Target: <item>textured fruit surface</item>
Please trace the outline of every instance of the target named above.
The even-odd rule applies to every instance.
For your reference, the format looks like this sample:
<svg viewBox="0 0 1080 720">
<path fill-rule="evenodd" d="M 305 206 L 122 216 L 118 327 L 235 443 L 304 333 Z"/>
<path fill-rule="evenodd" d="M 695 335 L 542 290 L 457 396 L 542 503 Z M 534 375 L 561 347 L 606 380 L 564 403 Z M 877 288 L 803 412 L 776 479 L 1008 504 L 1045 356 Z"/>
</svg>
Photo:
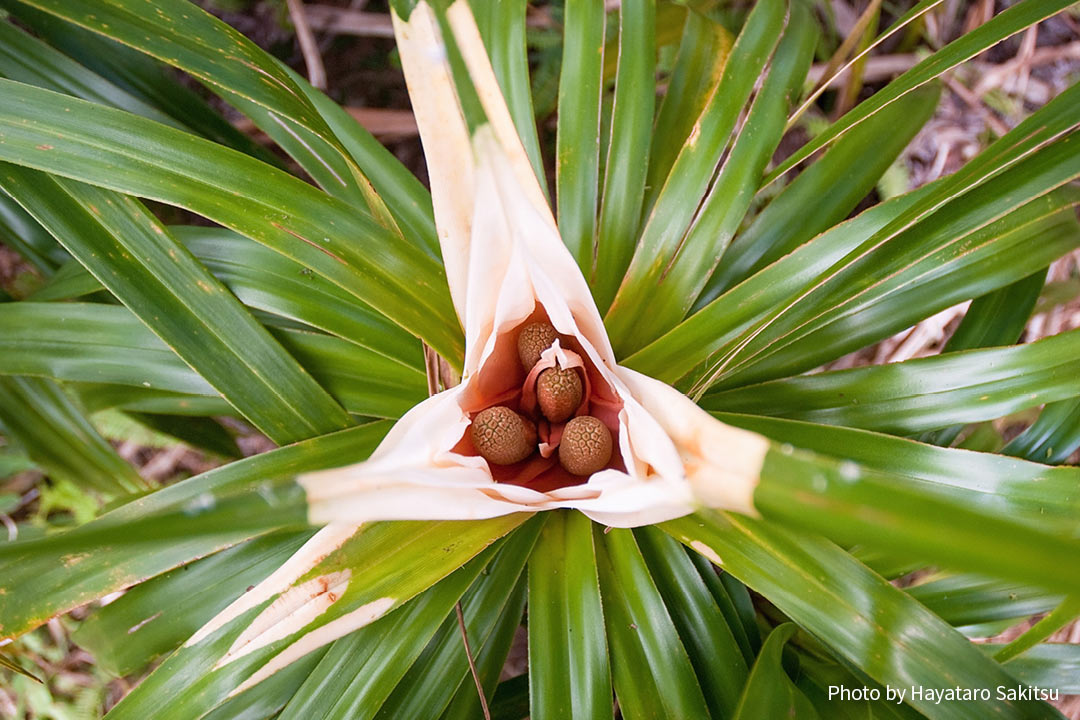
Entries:
<svg viewBox="0 0 1080 720">
<path fill-rule="evenodd" d="M 542 352 L 553 344 L 558 337 L 557 333 L 551 324 L 544 322 L 537 322 L 525 326 L 519 334 L 517 343 L 519 358 L 525 371 L 529 372 L 539 360 Z"/>
<path fill-rule="evenodd" d="M 474 418 L 470 428 L 472 442 L 478 453 L 489 462 L 500 465 L 512 464 L 525 459 L 536 449 L 537 434 L 534 424 L 509 408 L 501 406 L 496 406 L 481 411 Z"/>
<path fill-rule="evenodd" d="M 613 446 L 611 433 L 601 421 L 591 416 L 580 416 L 569 421 L 564 428 L 559 448 L 559 462 L 571 474 L 582 476 L 590 475 L 606 467 L 611 457 Z"/>
<path fill-rule="evenodd" d="M 572 368 L 567 369 L 551 368 L 541 372 L 537 380 L 536 394 L 541 411 L 550 422 L 563 422 L 572 416 L 582 401 L 583 389 L 581 378 L 577 370 Z"/>
</svg>

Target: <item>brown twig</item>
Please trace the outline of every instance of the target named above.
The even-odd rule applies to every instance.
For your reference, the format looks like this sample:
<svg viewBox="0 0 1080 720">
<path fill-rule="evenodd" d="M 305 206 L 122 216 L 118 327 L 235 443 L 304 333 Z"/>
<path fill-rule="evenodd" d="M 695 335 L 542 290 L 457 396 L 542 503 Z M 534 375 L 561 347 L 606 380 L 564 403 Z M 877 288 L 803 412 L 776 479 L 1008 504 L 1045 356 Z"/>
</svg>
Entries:
<svg viewBox="0 0 1080 720">
<path fill-rule="evenodd" d="M 462 607 L 460 601 L 455 606 L 456 615 L 464 646 L 469 668 L 478 692 L 482 710 L 485 720 L 491 720 L 491 717 L 482 683 L 472 655 L 466 629 Z"/>
<path fill-rule="evenodd" d="M 340 35 L 352 35 L 362 37 L 393 37 L 393 27 L 389 14 L 367 12 L 324 5 L 311 5 L 306 8 L 306 15 L 311 28 Z"/>
<path fill-rule="evenodd" d="M 964 103 L 982 115 L 993 132 L 999 137 L 1005 135 L 1009 129 L 993 112 L 983 104 L 981 98 L 961 83 L 956 80 L 947 73 L 943 78 L 945 83 L 953 93 L 957 95 Z"/>
<path fill-rule="evenodd" d="M 319 89 L 325 90 L 327 86 L 327 78 L 325 69 L 317 43 L 308 20 L 302 0 L 287 0 L 288 10 L 293 23 L 308 73 L 308 79 L 313 86 Z"/>
</svg>

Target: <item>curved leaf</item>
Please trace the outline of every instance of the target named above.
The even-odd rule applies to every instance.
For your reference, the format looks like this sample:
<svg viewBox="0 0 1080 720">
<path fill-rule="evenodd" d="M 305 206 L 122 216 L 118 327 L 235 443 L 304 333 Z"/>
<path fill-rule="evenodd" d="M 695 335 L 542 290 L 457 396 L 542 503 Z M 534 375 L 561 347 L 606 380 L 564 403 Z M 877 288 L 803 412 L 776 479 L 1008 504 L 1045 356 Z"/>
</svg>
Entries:
<svg viewBox="0 0 1080 720">
<path fill-rule="evenodd" d="M 622 715 L 628 720 L 653 717 L 708 718 L 709 712 L 696 675 L 661 596 L 653 582 L 631 530 L 610 528 L 599 544 L 598 562 L 607 631 L 611 647 L 613 680 Z"/>
<path fill-rule="evenodd" d="M 763 595 L 800 626 L 821 640 L 830 650 L 883 685 L 900 686 L 984 688 L 1011 684 L 1012 679 L 1001 667 L 984 656 L 973 644 L 900 590 L 865 568 L 839 547 L 819 538 L 740 516 L 707 511 L 663 524 L 662 529 L 717 562 Z M 1060 718 L 1046 703 L 1000 700 L 937 704 L 924 698 L 909 700 L 914 707 L 932 720 L 969 720 L 974 712 L 980 718 Z"/>
<path fill-rule="evenodd" d="M 574 510 L 548 513 L 538 542 L 529 561 L 529 683 L 530 715 L 538 720 L 553 718 L 585 719 L 611 717 L 612 707 L 607 641 L 603 633 L 596 630 L 604 623 L 591 520 Z"/>
<path fill-rule="evenodd" d="M 0 594 L 0 631 L 3 637 L 15 637 L 57 615 L 111 592 L 119 590 L 177 566 L 265 532 L 276 523 L 304 522 L 306 509 L 291 503 L 270 480 L 366 459 L 389 428 L 389 422 L 378 422 L 309 440 L 234 463 L 175 484 L 124 505 L 74 530 L 40 539 L 0 545 L 0 565 L 4 592 Z M 216 511 L 214 505 L 231 503 Z M 202 516 L 207 520 L 195 523 Z"/>
<path fill-rule="evenodd" d="M 818 715 L 809 701 L 789 678 L 782 665 L 782 653 L 785 645 L 798 628 L 792 624 L 784 624 L 774 629 L 766 639 L 754 665 L 734 718 L 738 720 L 755 720 L 761 718 L 789 718 L 793 720 L 817 720 Z"/>
<path fill-rule="evenodd" d="M 1072 331 L 1024 345 L 1004 348 L 974 350 L 889 364 L 777 380 L 707 395 L 701 404 L 707 409 L 760 414 L 902 434 L 997 418 L 1033 406 L 1080 395 L 1080 376 L 1070 372 L 1080 354 L 1080 331 Z"/>
<path fill-rule="evenodd" d="M 344 428 L 351 422 L 344 410 L 291 358 L 220 283 L 138 202 L 111 192 L 8 164 L 0 167 L 0 186 L 28 210 L 125 305 L 259 429 L 276 442 L 285 443 Z"/>
<path fill-rule="evenodd" d="M 0 90 L 9 101 L 0 110 L 0 158 L 93 184 L 187 208 L 266 245 L 301 263 L 420 336 L 453 364 L 462 357 L 461 329 L 453 312 L 442 267 L 422 249 L 400 242 L 362 213 L 296 179 L 248 157 L 196 137 L 129 114 L 1 79 Z"/>
<path fill-rule="evenodd" d="M 1025 0 L 1000 13 L 973 31 L 963 35 L 928 57 L 896 79 L 869 99 L 859 104 L 826 130 L 801 148 L 777 167 L 765 181 L 769 182 L 778 177 L 822 147 L 899 98 L 1004 39 L 1068 7 L 1069 0 Z"/>
<path fill-rule="evenodd" d="M 586 277 L 590 277 L 594 261 L 599 172 L 600 132 L 600 109 L 603 61 L 602 52 L 606 17 L 604 4 L 598 0 L 567 0 L 565 9 L 563 49 L 558 102 L 560 108 L 574 108 L 559 113 L 556 143 L 556 187 L 557 215 L 560 235 Z"/>
</svg>

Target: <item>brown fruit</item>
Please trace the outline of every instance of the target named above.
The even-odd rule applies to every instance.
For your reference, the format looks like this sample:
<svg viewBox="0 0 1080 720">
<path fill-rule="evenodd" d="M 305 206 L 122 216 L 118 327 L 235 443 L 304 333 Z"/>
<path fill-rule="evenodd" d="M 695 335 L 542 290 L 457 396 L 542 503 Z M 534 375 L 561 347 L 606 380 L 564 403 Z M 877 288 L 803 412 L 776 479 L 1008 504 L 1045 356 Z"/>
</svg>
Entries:
<svg viewBox="0 0 1080 720">
<path fill-rule="evenodd" d="M 559 460 L 564 469 L 577 476 L 590 475 L 605 468 L 610 460 L 613 448 L 612 435 L 606 426 L 597 418 L 590 416 L 580 416 L 569 421 L 564 427 L 559 448 Z"/>
<path fill-rule="evenodd" d="M 470 426 L 471 439 L 478 453 L 488 462 L 499 465 L 509 465 L 525 459 L 536 450 L 537 436 L 534 424 L 509 408 L 502 406 L 494 406 L 477 413 Z"/>
<path fill-rule="evenodd" d="M 583 390 L 581 378 L 577 370 L 572 368 L 564 369 L 553 367 L 541 372 L 537 381 L 536 391 L 538 403 L 544 416 L 551 422 L 563 422 L 572 416 L 582 401 Z"/>
<path fill-rule="evenodd" d="M 559 336 L 551 324 L 544 322 L 538 322 L 527 325 L 520 331 L 517 343 L 519 358 L 526 373 L 532 370 L 540 358 L 541 353 L 552 345 Z"/>
</svg>

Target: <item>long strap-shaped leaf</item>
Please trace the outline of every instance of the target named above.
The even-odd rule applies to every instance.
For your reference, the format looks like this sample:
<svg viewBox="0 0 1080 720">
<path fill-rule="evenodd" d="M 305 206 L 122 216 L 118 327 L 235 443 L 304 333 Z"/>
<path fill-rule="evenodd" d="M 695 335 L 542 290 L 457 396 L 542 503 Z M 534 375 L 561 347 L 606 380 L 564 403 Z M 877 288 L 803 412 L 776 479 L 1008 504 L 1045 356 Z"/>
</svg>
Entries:
<svg viewBox="0 0 1080 720">
<path fill-rule="evenodd" d="M 468 588 L 488 566 L 495 551 L 492 546 L 411 601 L 398 611 L 335 641 L 279 715 L 279 720 L 370 720 L 433 637 L 443 621 Z"/>
<path fill-rule="evenodd" d="M 698 390 L 711 384 L 731 363 L 733 357 L 814 293 L 829 286 L 843 269 L 867 256 L 936 213 L 942 223 L 949 219 L 948 204 L 996 176 L 1026 162 L 1030 165 L 1017 177 L 1032 185 L 1026 197 L 1006 192 L 1001 199 L 1004 205 L 982 222 L 989 222 L 1033 197 L 1044 194 L 1071 175 L 1068 167 L 1076 158 L 1058 158 L 1057 153 L 1048 147 L 1080 123 L 1075 101 L 1080 95 L 1080 86 L 1074 87 L 1047 105 L 985 151 L 956 174 L 864 214 L 865 218 L 837 227 L 723 295 L 664 336 L 627 360 L 626 364 L 645 373 L 671 381 L 690 374 Z M 749 297 L 757 303 L 759 293 L 769 294 L 780 285 L 787 287 L 782 297 L 757 308 L 748 322 L 740 309 Z M 717 327 L 733 327 L 733 317 L 744 323 L 734 332 L 717 332 Z M 691 367 L 704 353 L 712 358 L 695 369 Z"/>
<path fill-rule="evenodd" d="M 567 0 L 558 104 L 562 110 L 558 115 L 556 147 L 556 186 L 557 216 L 561 237 L 587 278 L 591 273 L 594 255 L 598 199 L 600 140 L 600 114 L 603 60 L 602 53 L 606 14 L 603 2 L 599 0 Z"/>
<path fill-rule="evenodd" d="M 0 637 L 15 637 L 59 614 L 113 591 L 119 590 L 199 557 L 265 532 L 277 524 L 304 523 L 303 500 L 287 493 L 288 484 L 274 484 L 270 480 L 365 459 L 389 429 L 390 422 L 378 422 L 316 438 L 227 465 L 173 485 L 126 504 L 74 530 L 40 539 L 0 545 Z"/>
<path fill-rule="evenodd" d="M 491 64 L 517 130 L 544 193 L 548 194 L 546 175 L 538 137 L 529 72 L 529 62 L 526 38 L 526 16 L 529 5 L 525 0 L 503 2 L 496 0 L 473 0 L 470 4 L 491 60 Z"/>
<path fill-rule="evenodd" d="M 754 505 L 765 517 L 785 527 L 799 527 L 822 534 L 839 542 L 865 545 L 952 568 L 971 571 L 1039 586 L 1063 594 L 1080 594 L 1080 576 L 1060 573 L 1080 551 L 1080 519 L 1050 517 L 1038 525 L 1036 512 L 1015 518 L 994 507 L 992 495 L 952 487 L 945 493 L 931 485 L 864 470 L 852 462 L 803 456 L 803 451 L 785 453 L 782 449 L 769 453 L 763 465 L 761 481 L 755 490 Z"/>
<path fill-rule="evenodd" d="M 1030 192 L 1018 167 L 1018 175 L 1009 174 L 957 201 L 951 212 L 934 216 L 878 251 L 852 262 L 827 283 L 809 294 L 805 305 L 777 321 L 735 353 L 716 385 L 716 389 L 790 375 L 809 369 L 903 329 L 954 304 L 1024 278 L 1080 245 L 1080 227 L 1071 208 L 1080 202 L 1080 192 L 1069 186 L 1039 198 L 997 220 L 992 219 L 1015 202 L 1009 191 Z M 1044 186 L 1057 182 L 1043 174 L 1034 181 Z M 1075 155 L 1069 174 L 1080 170 L 1080 155 Z M 772 343 L 767 349 L 760 344 L 767 339 Z"/>
<path fill-rule="evenodd" d="M 700 682 L 702 692 L 713 718 L 731 717 L 748 676 L 747 664 L 733 632 L 710 590 L 683 547 L 669 536 L 654 527 L 643 527 L 633 533 L 649 571 L 661 595 Z"/>
<path fill-rule="evenodd" d="M 785 624 L 774 629 L 766 639 L 753 667 L 736 712 L 733 716 L 734 720 L 756 720 L 760 718 L 788 718 L 792 720 L 818 720 L 818 716 L 807 697 L 797 688 L 785 671 L 781 661 L 784 645 L 795 633 L 797 627 L 792 624 Z"/>
<path fill-rule="evenodd" d="M 183 127 L 195 133 L 280 167 L 285 166 L 274 154 L 237 128 L 218 112 L 195 90 L 183 84 L 168 65 L 125 45 L 61 18 L 14 0 L 0 0 L 0 4 L 24 27 L 92 72 L 150 106 L 166 114 Z M 88 100 L 95 100 L 78 93 L 70 93 Z M 32 83 L 52 89 L 58 89 L 46 84 Z M 51 81 L 58 82 L 53 75 Z"/>
<path fill-rule="evenodd" d="M 462 356 L 461 329 L 453 315 L 442 267 L 426 251 L 401 242 L 364 215 L 299 180 L 248 157 L 180 131 L 132 115 L 2 79 L 0 89 L 7 101 L 0 110 L 0 158 L 129 194 L 154 199 L 192 210 L 266 245 L 321 274 L 426 341 L 452 363 Z"/>
<path fill-rule="evenodd" d="M 124 307 L 102 304 L 33 303 L 25 301 L 11 304 L 0 316 L 0 374 L 39 375 L 62 380 L 128 385 L 148 391 L 143 398 L 161 398 L 161 391 L 213 398 L 210 414 L 229 413 L 229 406 L 219 401 L 221 395 Z M 423 373 L 344 341 L 323 334 L 284 329 L 275 331 L 275 338 L 333 395 L 350 411 L 356 415 L 398 418 L 426 394 L 426 385 Z M 129 404 L 126 399 L 119 403 L 135 410 L 158 411 Z M 197 401 L 188 411 L 198 414 Z M 173 405 L 164 412 L 183 410 Z"/>
<path fill-rule="evenodd" d="M 755 83 L 778 43 L 789 14 L 788 4 L 782 0 L 766 0 L 755 5 L 736 41 L 720 80 L 696 124 L 690 137 L 676 159 L 660 193 L 645 222 L 633 260 L 605 320 L 617 355 L 628 354 L 652 339 L 660 328 L 650 328 L 650 335 L 638 336 L 636 328 L 641 328 L 643 303 L 677 251 L 712 180 L 742 110 L 753 90 Z"/>
<path fill-rule="evenodd" d="M 279 570 L 208 623 L 110 713 L 112 720 L 149 717 L 177 720 L 199 717 L 218 703 L 256 685 L 324 645 L 372 623 L 448 575 L 518 525 L 528 516 L 516 515 L 482 521 L 464 522 L 401 522 L 372 524 L 359 527 L 326 526 Z"/>
<path fill-rule="evenodd" d="M 347 414 L 202 265 L 139 203 L 116 193 L 16 166 L 0 166 L 0 186 L 22 204 L 124 304 L 258 428 L 276 442 L 285 443 L 344 428 L 351 423 Z"/>
<path fill-rule="evenodd" d="M 709 395 L 703 398 L 703 406 L 711 410 L 754 413 L 903 434 L 908 434 L 955 424 L 989 420 L 1029 407 L 1080 395 L 1080 376 L 1070 371 L 1080 353 L 1080 331 L 1072 331 L 1022 346 L 976 350 L 871 367 L 851 369 L 777 380 Z"/>
<path fill-rule="evenodd" d="M 778 260 L 815 236 L 841 222 L 872 189 L 886 171 L 934 113 L 940 94 L 940 85 L 928 85 L 897 100 L 836 141 L 821 158 L 814 162 L 779 193 L 732 242 L 695 304 L 695 308 L 700 308 L 749 275 Z"/>
<path fill-rule="evenodd" d="M 529 653 L 530 715 L 538 720 L 566 718 L 576 720 L 612 717 L 611 683 L 605 634 L 600 631 L 604 623 L 591 521 L 578 512 L 559 511 L 550 513 L 529 563 Z"/>
<path fill-rule="evenodd" d="M 708 718 L 710 714 L 698 678 L 631 531 L 626 529 L 610 529 L 598 543 L 598 560 L 606 626 L 611 646 L 613 683 L 623 716 L 629 718 L 670 717 L 675 718 Z"/>
<path fill-rule="evenodd" d="M 120 598 L 95 611 L 79 625 L 73 637 L 79 646 L 91 652 L 101 668 L 119 677 L 139 672 L 151 661 L 176 649 L 201 626 L 244 592 L 246 588 L 261 581 L 288 559 L 315 531 L 310 529 L 267 534 L 182 566 L 131 588 Z"/>
<path fill-rule="evenodd" d="M 10 79 L 61 92 L 90 101 L 122 109 L 177 128 L 184 129 L 184 125 L 154 106 L 131 94 L 68 57 L 58 50 L 7 22 L 0 22 L 0 74 Z"/>
<path fill-rule="evenodd" d="M 655 76 L 656 64 L 656 0 L 632 0 L 621 4 L 619 11 L 618 65 L 611 111 L 610 139 L 608 143 L 595 254 L 588 277 L 599 310 L 604 313 L 610 304 L 633 254 L 644 200 L 650 141 L 656 98 Z"/>
<path fill-rule="evenodd" d="M 168 230 L 180 242 L 248 307 L 305 324 L 348 340 L 422 372 L 423 362 L 420 344 L 417 339 L 381 314 L 362 304 L 353 296 L 298 263 L 243 236 L 225 229 L 194 226 L 169 226 Z M 71 261 L 31 297 L 34 302 L 75 299 L 102 290 L 104 286 L 76 261 Z"/>
<path fill-rule="evenodd" d="M 58 385 L 46 379 L 22 377 L 0 377 L 0 421 L 8 441 L 22 447 L 31 459 L 55 480 L 65 480 L 83 488 L 91 488 L 109 496 L 120 496 L 145 490 L 150 487 L 127 462 L 120 457 Z"/>
<path fill-rule="evenodd" d="M 826 144 L 896 99 L 1012 35 L 1068 7 L 1071 3 L 1067 0 L 1024 0 L 999 14 L 972 32 L 966 33 L 903 74 L 869 99 L 860 104 L 778 166 L 765 181 L 768 182 L 786 172 Z"/>
<path fill-rule="evenodd" d="M 59 0 L 19 0 L 26 4 L 133 48 L 183 70 L 226 97 L 235 96 L 261 106 L 278 118 L 278 122 L 311 132 L 337 151 L 341 146 L 332 132 L 284 69 L 268 54 L 232 27 L 186 0 L 162 0 L 153 2 L 90 0 L 73 4 Z M 339 180 L 344 185 L 349 179 L 343 177 Z"/>
<path fill-rule="evenodd" d="M 995 454 L 943 448 L 889 435 L 848 428 L 771 417 L 717 413 L 723 422 L 760 433 L 777 441 L 825 455 L 846 458 L 871 471 L 882 473 L 934 487 L 936 494 L 968 507 L 986 507 L 1006 517 L 1029 520 L 1038 527 L 1056 521 L 1074 522 L 1080 514 L 1080 498 L 1074 490 L 1080 483 L 1080 468 L 1048 466 Z"/>
<path fill-rule="evenodd" d="M 832 651 L 880 683 L 903 687 L 938 687 L 943 677 L 952 685 L 968 688 L 994 688 L 1015 682 L 1001 667 L 984 656 L 973 644 L 911 598 L 857 562 L 839 547 L 816 537 L 782 529 L 774 524 L 709 511 L 663 524 L 662 528 L 695 550 L 707 556 L 766 597 L 786 615 L 822 641 Z M 917 709 L 932 720 L 968 720 L 972 717 L 1021 719 L 1060 718 L 1046 703 L 976 699 L 969 703 L 934 703 L 924 698 L 909 701 Z"/>
<path fill-rule="evenodd" d="M 482 668 L 488 655 L 503 643 L 499 633 L 507 623 L 506 613 L 513 617 L 511 633 L 520 623 L 526 565 L 546 517 L 539 513 L 508 536 L 490 563 L 461 599 L 462 615 L 471 650 L 478 668 Z M 380 709 L 378 717 L 390 720 L 397 718 L 438 717 L 457 696 L 470 697 L 476 701 L 477 713 L 480 713 L 477 692 L 472 678 L 456 613 L 452 612 L 445 619 L 438 633 Z M 495 673 L 496 680 L 506 657 L 503 653 Z"/>
</svg>

